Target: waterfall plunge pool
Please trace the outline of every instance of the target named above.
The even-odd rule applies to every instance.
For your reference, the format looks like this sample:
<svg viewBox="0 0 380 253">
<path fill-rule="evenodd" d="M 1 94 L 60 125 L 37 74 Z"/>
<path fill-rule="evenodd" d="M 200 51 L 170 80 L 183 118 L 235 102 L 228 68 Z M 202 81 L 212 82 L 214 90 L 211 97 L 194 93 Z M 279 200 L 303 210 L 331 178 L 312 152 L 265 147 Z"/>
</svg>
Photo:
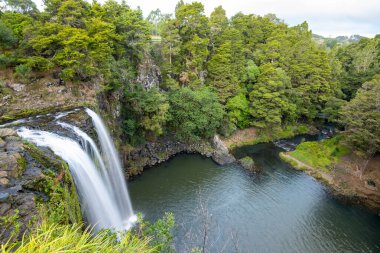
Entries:
<svg viewBox="0 0 380 253">
<path fill-rule="evenodd" d="M 143 214 L 146 219 L 153 221 L 163 216 L 165 212 L 173 212 L 176 220 L 175 235 L 174 241 L 177 252 L 189 252 L 190 248 L 202 246 L 206 229 L 206 249 L 210 252 L 352 252 L 380 252 L 380 217 L 359 207 L 343 204 L 332 197 L 324 186 L 309 176 L 293 169 L 279 159 L 278 153 L 283 150 L 270 143 L 243 148 L 237 151 L 239 156 L 250 155 L 263 170 L 259 175 L 251 176 L 237 165 L 218 166 L 212 160 L 196 155 L 179 155 L 167 162 L 146 171 L 140 177 L 128 184 L 134 210 Z"/>
</svg>

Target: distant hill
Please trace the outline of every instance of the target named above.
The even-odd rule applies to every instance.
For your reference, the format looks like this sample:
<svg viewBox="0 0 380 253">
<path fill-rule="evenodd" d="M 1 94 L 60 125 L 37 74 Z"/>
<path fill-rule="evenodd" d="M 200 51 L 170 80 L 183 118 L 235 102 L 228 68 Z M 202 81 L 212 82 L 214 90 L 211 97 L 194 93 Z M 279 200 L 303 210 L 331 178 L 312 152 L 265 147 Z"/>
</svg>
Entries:
<svg viewBox="0 0 380 253">
<path fill-rule="evenodd" d="M 313 39 L 319 44 L 323 44 L 331 48 L 337 44 L 341 45 L 346 44 L 355 43 L 359 42 L 362 38 L 366 38 L 364 37 L 359 35 L 343 36 L 338 36 L 334 38 L 327 38 L 320 35 L 314 34 L 313 35 Z"/>
</svg>

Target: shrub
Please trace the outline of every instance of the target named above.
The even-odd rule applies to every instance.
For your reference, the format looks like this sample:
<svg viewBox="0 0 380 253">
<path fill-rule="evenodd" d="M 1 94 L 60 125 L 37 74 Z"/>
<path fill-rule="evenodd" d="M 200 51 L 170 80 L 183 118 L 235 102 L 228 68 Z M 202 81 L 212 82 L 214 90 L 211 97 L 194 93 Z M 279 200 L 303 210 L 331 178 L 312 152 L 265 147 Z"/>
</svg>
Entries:
<svg viewBox="0 0 380 253">
<path fill-rule="evenodd" d="M 151 238 L 150 245 L 156 247 L 156 252 L 164 252 L 169 253 L 174 251 L 172 244 L 173 237 L 172 230 L 175 224 L 175 219 L 173 213 L 165 213 L 164 218 L 158 219 L 155 223 L 151 224 L 150 222 L 142 220 L 141 214 L 139 214 L 139 218 L 140 228 L 144 236 Z"/>
<path fill-rule="evenodd" d="M 0 68 L 4 68 L 8 67 L 13 64 L 15 60 L 13 56 L 9 54 L 0 54 Z"/>
<path fill-rule="evenodd" d="M 23 78 L 21 79 L 25 79 L 29 78 L 32 70 L 30 66 L 23 64 L 19 65 L 15 68 L 15 73 L 16 77 Z"/>
<path fill-rule="evenodd" d="M 52 68 L 54 65 L 52 62 L 45 58 L 39 56 L 35 56 L 27 58 L 27 63 L 25 64 L 35 70 L 40 71 L 46 71 Z"/>
</svg>

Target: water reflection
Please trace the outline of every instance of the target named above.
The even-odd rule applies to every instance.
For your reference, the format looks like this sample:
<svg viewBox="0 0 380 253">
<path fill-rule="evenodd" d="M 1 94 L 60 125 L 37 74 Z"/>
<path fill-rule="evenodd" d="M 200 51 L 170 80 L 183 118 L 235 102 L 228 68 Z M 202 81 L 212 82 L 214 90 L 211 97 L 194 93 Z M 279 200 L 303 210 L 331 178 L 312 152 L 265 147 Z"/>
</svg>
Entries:
<svg viewBox="0 0 380 253">
<path fill-rule="evenodd" d="M 306 174 L 291 169 L 277 157 L 280 149 L 271 144 L 262 144 L 237 150 L 237 156 L 249 155 L 264 169 L 263 173 L 252 177 L 237 165 L 225 166 L 218 166 L 208 159 L 195 155 L 181 155 L 160 166 L 150 169 L 129 185 L 130 191 L 135 209 L 144 214 L 147 219 L 153 220 L 161 217 L 167 211 L 174 212 L 177 224 L 175 242 L 178 252 L 186 252 L 192 246 L 201 246 L 205 220 L 202 210 L 206 209 L 208 234 L 207 247 L 210 252 L 235 252 L 236 247 L 242 252 L 380 252 L 380 218 L 355 206 L 343 205 L 330 196 L 324 187 Z"/>
</svg>

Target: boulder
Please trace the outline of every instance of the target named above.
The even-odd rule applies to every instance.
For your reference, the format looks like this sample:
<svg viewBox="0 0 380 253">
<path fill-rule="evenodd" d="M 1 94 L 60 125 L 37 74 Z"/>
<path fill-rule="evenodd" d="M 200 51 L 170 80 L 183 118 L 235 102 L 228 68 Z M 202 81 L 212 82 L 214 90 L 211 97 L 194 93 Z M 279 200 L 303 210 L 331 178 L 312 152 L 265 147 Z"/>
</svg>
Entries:
<svg viewBox="0 0 380 253">
<path fill-rule="evenodd" d="M 251 157 L 247 156 L 246 157 L 239 159 L 238 162 L 243 168 L 251 172 L 255 172 L 256 171 L 256 167 L 254 161 Z"/>
<path fill-rule="evenodd" d="M 6 151 L 9 152 L 15 153 L 16 152 L 20 152 L 24 150 L 22 142 L 18 141 L 11 141 L 7 142 L 7 143 L 5 147 Z"/>
<path fill-rule="evenodd" d="M 9 184 L 9 180 L 6 178 L 0 178 L 0 186 L 5 187 L 7 187 Z"/>
<path fill-rule="evenodd" d="M 9 83 L 11 84 L 8 84 L 8 87 L 17 92 L 19 92 L 23 90 L 24 90 L 25 86 L 24 84 L 13 83 Z"/>
<path fill-rule="evenodd" d="M 0 148 L 4 148 L 6 144 L 6 143 L 1 137 L 0 139 Z"/>
<path fill-rule="evenodd" d="M 12 96 L 11 95 L 7 95 L 3 97 L 2 100 L 5 101 L 6 101 L 12 98 Z"/>
<path fill-rule="evenodd" d="M 9 195 L 9 193 L 4 192 L 0 192 L 0 202 L 4 202 L 8 199 Z"/>
<path fill-rule="evenodd" d="M 228 149 L 224 142 L 222 141 L 218 135 L 215 135 L 213 139 L 213 143 L 214 151 L 212 155 L 213 160 L 220 165 L 224 165 L 232 163 L 236 160 L 233 155 L 230 154 Z"/>
<path fill-rule="evenodd" d="M 16 136 L 16 131 L 10 128 L 0 128 L 0 138 L 4 138 L 10 136 Z"/>
<path fill-rule="evenodd" d="M 0 152 L 0 175 L 5 175 L 6 173 L 6 177 L 10 177 L 17 178 L 21 175 L 22 172 L 18 163 L 18 159 L 21 157 L 19 153 L 15 152 Z"/>
</svg>

